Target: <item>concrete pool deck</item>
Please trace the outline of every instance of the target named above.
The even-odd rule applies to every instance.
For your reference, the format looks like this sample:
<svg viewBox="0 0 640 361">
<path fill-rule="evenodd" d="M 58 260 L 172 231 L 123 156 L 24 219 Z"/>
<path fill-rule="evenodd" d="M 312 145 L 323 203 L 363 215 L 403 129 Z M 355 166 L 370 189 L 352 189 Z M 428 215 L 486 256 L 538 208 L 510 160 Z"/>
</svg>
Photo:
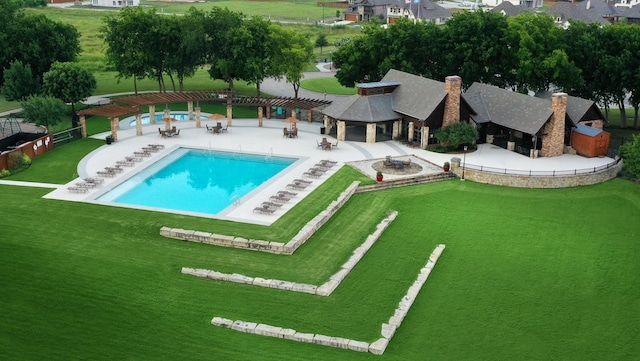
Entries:
<svg viewBox="0 0 640 361">
<path fill-rule="evenodd" d="M 351 141 L 339 142 L 338 147 L 330 151 L 323 150 L 316 145 L 325 136 L 320 134 L 321 123 L 309 123 L 302 121 L 298 123 L 298 138 L 284 138 L 281 130 L 288 125 L 279 119 L 264 119 L 264 127 L 258 127 L 258 119 L 234 119 L 227 133 L 213 134 L 206 131 L 205 124 L 212 126 L 216 121 L 204 120 L 201 128 L 197 128 L 194 121 L 182 121 L 174 123 L 180 131 L 180 137 L 160 138 L 157 128 L 164 128 L 164 123 L 143 125 L 143 136 L 136 136 L 134 127 L 123 126 L 118 133 L 118 142 L 102 146 L 85 157 L 79 164 L 77 172 L 79 178 L 96 177 L 98 172 L 150 144 L 163 144 L 164 149 L 147 157 L 113 177 L 104 177 L 104 183 L 86 193 L 73 193 L 66 189 L 81 180 L 75 180 L 64 186 L 60 186 L 45 196 L 45 198 L 105 204 L 94 199 L 162 158 L 177 148 L 186 147 L 271 156 L 297 157 L 297 161 L 282 172 L 242 198 L 217 215 L 172 211 L 143 207 L 131 207 L 137 208 L 259 224 L 270 225 L 333 174 L 344 164 L 353 162 L 361 165 L 367 161 L 381 159 L 388 155 L 405 159 L 413 157 L 414 161 L 433 165 L 424 169 L 425 174 L 436 171 L 438 167 L 456 155 L 436 153 L 409 147 L 395 141 L 380 142 L 372 144 Z M 474 152 L 465 154 L 466 163 L 498 168 L 529 170 L 568 170 L 590 168 L 605 165 L 613 160 L 609 158 L 587 158 L 579 156 L 565 155 L 559 157 L 532 159 L 493 145 L 483 144 Z M 270 215 L 254 213 L 253 209 L 279 191 L 285 190 L 287 185 L 297 178 L 303 178 L 303 173 L 320 161 L 326 159 L 339 162 L 320 178 L 310 178 L 314 183 Z M 373 178 L 376 172 L 360 166 L 360 170 Z M 92 138 L 103 139 L 111 133 L 101 133 Z M 385 180 L 401 176 L 385 175 Z M 329 141 L 336 143 L 336 139 L 327 136 Z"/>
</svg>

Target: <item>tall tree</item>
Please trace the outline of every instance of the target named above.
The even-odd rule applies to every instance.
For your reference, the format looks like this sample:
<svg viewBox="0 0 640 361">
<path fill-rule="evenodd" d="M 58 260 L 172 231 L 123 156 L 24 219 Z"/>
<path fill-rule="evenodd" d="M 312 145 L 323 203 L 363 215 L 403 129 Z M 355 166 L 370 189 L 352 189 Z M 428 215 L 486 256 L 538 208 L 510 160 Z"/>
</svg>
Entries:
<svg viewBox="0 0 640 361">
<path fill-rule="evenodd" d="M 204 25 L 204 13 L 191 7 L 188 12 L 183 16 L 179 17 L 172 17 L 170 21 L 177 37 L 175 40 L 168 58 L 167 67 L 169 73 L 176 73 L 178 80 L 180 92 L 184 90 L 184 79 L 193 76 L 196 70 L 199 66 L 204 65 L 204 60 L 205 52 L 203 46 L 205 42 Z"/>
<path fill-rule="evenodd" d="M 283 76 L 288 83 L 292 84 L 294 91 L 294 97 L 297 98 L 304 71 L 313 57 L 313 46 L 310 40 L 302 34 L 289 30 L 277 25 L 271 25 L 269 44 L 269 48 L 271 52 L 271 74 L 280 80 Z"/>
<path fill-rule="evenodd" d="M 54 97 L 72 105 L 72 113 L 75 114 L 75 103 L 84 100 L 91 95 L 96 88 L 96 80 L 92 74 L 75 63 L 60 63 L 58 62 L 53 64 L 51 68 L 43 77 L 43 94 Z"/>
<path fill-rule="evenodd" d="M 239 39 L 238 32 L 242 25 L 242 14 L 225 9 L 215 7 L 206 15 L 204 28 L 207 41 L 205 44 L 207 60 L 210 65 L 208 71 L 211 78 L 223 80 L 229 84 L 229 89 L 233 95 L 233 81 L 242 79 L 244 68 L 244 64 L 238 63 L 242 58 L 237 58 L 238 54 L 237 49 L 242 44 L 237 44 L 233 39 Z"/>
<path fill-rule="evenodd" d="M 29 66 L 25 66 L 19 61 L 15 61 L 11 63 L 10 68 L 5 70 L 4 75 L 4 81 L 0 91 L 7 101 L 24 100 L 30 96 L 38 93 L 40 88 L 40 80 L 34 77 Z"/>
</svg>

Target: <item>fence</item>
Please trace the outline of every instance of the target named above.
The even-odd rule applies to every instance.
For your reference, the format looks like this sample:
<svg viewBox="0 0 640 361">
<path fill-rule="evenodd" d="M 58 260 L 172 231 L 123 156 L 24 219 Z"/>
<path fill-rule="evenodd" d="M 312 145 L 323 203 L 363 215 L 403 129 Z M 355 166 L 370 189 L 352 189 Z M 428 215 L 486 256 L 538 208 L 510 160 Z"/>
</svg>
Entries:
<svg viewBox="0 0 640 361">
<path fill-rule="evenodd" d="M 68 143 L 81 138 L 81 127 L 76 127 L 74 128 L 70 128 L 63 131 L 52 134 L 54 141 L 53 141 L 56 146 L 60 146 L 64 143 Z"/>
<path fill-rule="evenodd" d="M 605 165 L 591 168 L 587 168 L 570 170 L 558 170 L 544 171 L 524 170 L 496 168 L 471 164 L 461 164 L 461 167 L 467 170 L 474 170 L 491 173 L 502 174 L 516 175 L 533 177 L 538 176 L 550 176 L 554 177 L 559 176 L 567 176 L 592 173 L 598 173 L 616 166 L 622 159 L 618 157 L 613 161 Z"/>
</svg>

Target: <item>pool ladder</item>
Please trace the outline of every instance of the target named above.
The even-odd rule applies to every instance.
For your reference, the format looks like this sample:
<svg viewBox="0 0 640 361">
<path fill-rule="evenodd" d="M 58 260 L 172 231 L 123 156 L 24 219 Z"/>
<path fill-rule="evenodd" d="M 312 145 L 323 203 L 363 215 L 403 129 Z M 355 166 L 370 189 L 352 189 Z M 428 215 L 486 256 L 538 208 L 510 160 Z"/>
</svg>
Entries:
<svg viewBox="0 0 640 361">
<path fill-rule="evenodd" d="M 239 199 L 241 198 L 237 195 L 235 195 L 230 198 L 231 203 L 235 206 L 239 206 L 240 204 Z"/>
</svg>

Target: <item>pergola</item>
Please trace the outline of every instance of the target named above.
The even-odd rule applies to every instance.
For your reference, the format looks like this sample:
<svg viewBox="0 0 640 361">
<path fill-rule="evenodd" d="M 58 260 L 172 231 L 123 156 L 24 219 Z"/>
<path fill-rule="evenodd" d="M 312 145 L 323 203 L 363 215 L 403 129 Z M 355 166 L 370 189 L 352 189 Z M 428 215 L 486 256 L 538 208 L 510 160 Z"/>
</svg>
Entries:
<svg viewBox="0 0 640 361">
<path fill-rule="evenodd" d="M 137 114 L 136 123 L 137 135 L 142 135 L 142 130 L 139 107 L 149 106 L 150 123 L 155 123 L 155 108 L 157 104 L 187 103 L 189 119 L 196 119 L 196 127 L 201 127 L 200 109 L 197 105 L 195 109 L 195 118 L 193 103 L 202 101 L 213 102 L 223 102 L 227 104 L 227 125 L 232 126 L 232 110 L 234 105 L 243 106 L 253 106 L 258 107 L 258 126 L 263 126 L 263 108 L 267 113 L 267 118 L 271 118 L 271 107 L 276 107 L 288 109 L 307 109 L 308 121 L 312 122 L 312 112 L 315 108 L 325 105 L 331 104 L 331 101 L 305 98 L 280 97 L 262 96 L 263 97 L 233 95 L 229 90 L 215 90 L 211 91 L 198 91 L 163 93 L 147 93 L 120 97 L 111 99 L 112 104 L 85 109 L 79 112 L 83 135 L 86 138 L 85 115 L 97 115 L 111 118 L 111 128 L 113 140 L 116 141 L 119 118 L 126 115 Z M 166 118 L 170 117 L 168 106 L 164 111 Z"/>
</svg>

